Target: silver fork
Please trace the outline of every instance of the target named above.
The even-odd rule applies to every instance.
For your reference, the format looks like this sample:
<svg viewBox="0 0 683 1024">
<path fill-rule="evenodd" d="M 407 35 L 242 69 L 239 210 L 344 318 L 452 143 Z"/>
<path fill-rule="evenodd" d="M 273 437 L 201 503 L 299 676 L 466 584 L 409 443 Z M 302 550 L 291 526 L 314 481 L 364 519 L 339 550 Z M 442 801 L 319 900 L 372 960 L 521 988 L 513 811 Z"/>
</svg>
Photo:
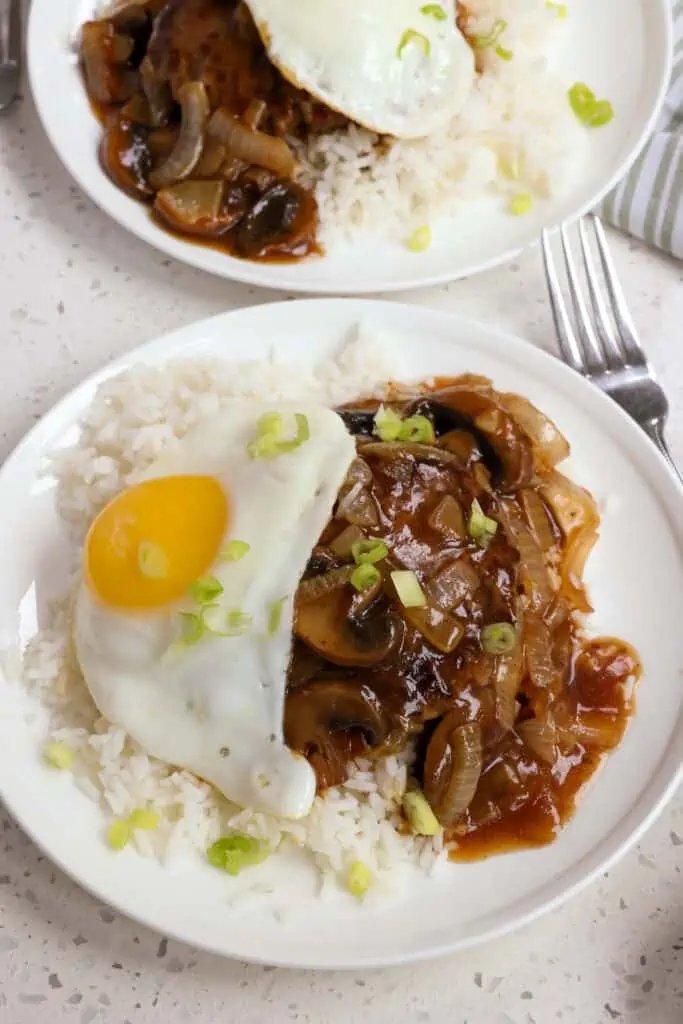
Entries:
<svg viewBox="0 0 683 1024">
<path fill-rule="evenodd" d="M 584 376 L 620 405 L 643 429 L 655 444 L 679 479 L 683 480 L 674 463 L 664 437 L 664 430 L 669 412 L 668 401 L 640 345 L 608 247 L 603 225 L 596 215 L 579 220 L 578 231 L 581 254 L 588 295 L 588 304 L 583 293 L 566 226 L 561 226 L 560 235 L 569 295 L 574 315 L 573 323 L 561 288 L 547 230 L 542 234 L 542 249 L 548 289 L 559 346 L 564 361 Z M 594 237 L 602 273 L 598 272 L 589 239 L 591 232 Z"/>
<path fill-rule="evenodd" d="M 0 112 L 9 107 L 18 94 L 21 65 L 21 21 L 20 0 L 0 0 Z"/>
</svg>

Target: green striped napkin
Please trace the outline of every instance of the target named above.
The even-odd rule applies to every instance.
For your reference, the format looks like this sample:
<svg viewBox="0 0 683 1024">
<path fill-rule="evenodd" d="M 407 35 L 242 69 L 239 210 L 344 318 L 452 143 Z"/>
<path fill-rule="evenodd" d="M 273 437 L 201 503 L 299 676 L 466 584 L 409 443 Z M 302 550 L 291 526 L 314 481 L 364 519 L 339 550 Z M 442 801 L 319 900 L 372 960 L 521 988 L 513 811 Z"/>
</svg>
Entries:
<svg viewBox="0 0 683 1024">
<path fill-rule="evenodd" d="M 660 120 L 651 139 L 627 176 L 602 204 L 600 214 L 606 221 L 658 248 L 683 259 L 683 0 L 674 0 L 673 7 L 675 23 L 674 63 L 670 86 Z"/>
</svg>

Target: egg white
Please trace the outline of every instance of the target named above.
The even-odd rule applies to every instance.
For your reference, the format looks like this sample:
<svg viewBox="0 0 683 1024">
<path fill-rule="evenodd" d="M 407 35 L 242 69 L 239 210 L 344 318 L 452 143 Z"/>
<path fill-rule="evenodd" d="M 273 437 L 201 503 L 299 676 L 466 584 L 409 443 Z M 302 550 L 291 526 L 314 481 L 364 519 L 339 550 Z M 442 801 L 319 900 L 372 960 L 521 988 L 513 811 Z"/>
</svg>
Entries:
<svg viewBox="0 0 683 1024">
<path fill-rule="evenodd" d="M 312 550 L 331 513 L 336 497 L 355 453 L 355 445 L 338 414 L 319 406 L 261 405 L 236 401 L 224 412 L 192 429 L 170 454 L 163 457 L 145 473 L 145 479 L 183 473 L 211 474 L 222 483 L 230 502 L 230 526 L 224 542 L 237 538 L 251 547 L 239 562 L 218 561 L 210 570 L 225 588 L 218 600 L 223 611 L 234 607 L 252 618 L 248 632 L 236 637 L 204 636 L 195 646 L 178 646 L 178 611 L 194 607 L 189 601 L 144 613 L 127 613 L 104 606 L 83 583 L 78 591 L 74 619 L 74 639 L 77 658 L 95 703 L 105 717 L 125 730 L 154 758 L 187 769 L 217 786 L 232 801 L 294 818 L 307 814 L 315 795 L 315 776 L 307 761 L 287 748 L 283 735 L 283 715 L 287 670 L 291 651 L 294 593 Z M 293 451 L 274 459 L 251 459 L 246 452 L 260 416 L 267 411 L 282 412 L 288 424 L 295 412 L 307 415 L 311 438 Z M 272 636 L 268 631 L 271 607 L 281 601 L 280 625 Z"/>
<path fill-rule="evenodd" d="M 272 63 L 292 83 L 363 126 L 379 133 L 408 138 L 426 136 L 440 129 L 463 108 L 475 80 L 474 57 L 471 48 L 455 23 L 455 0 L 437 0 L 446 17 L 440 20 L 422 10 L 426 0 L 365 0 L 361 3 L 331 0 L 246 0 Z M 407 30 L 419 33 L 427 42 L 429 54 L 419 42 L 409 42 L 399 51 L 402 38 Z"/>
</svg>

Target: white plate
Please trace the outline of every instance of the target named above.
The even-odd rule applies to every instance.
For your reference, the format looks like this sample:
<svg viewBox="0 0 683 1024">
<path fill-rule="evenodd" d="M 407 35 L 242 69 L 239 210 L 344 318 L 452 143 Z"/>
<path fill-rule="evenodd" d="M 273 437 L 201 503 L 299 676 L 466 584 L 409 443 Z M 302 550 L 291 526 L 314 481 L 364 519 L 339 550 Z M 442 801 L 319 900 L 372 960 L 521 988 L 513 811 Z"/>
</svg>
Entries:
<svg viewBox="0 0 683 1024">
<path fill-rule="evenodd" d="M 37 475 L 46 453 L 74 437 L 74 423 L 90 401 L 98 380 L 136 362 L 159 363 L 171 356 L 209 354 L 235 361 L 246 352 L 258 359 L 276 345 L 281 357 L 308 363 L 332 354 L 346 331 L 361 320 L 396 336 L 396 355 L 407 378 L 468 371 L 491 376 L 497 386 L 527 395 L 555 419 L 574 447 L 569 473 L 593 492 L 603 509 L 602 536 L 588 567 L 588 580 L 596 606 L 595 629 L 631 640 L 641 654 L 645 670 L 638 694 L 636 715 L 619 750 L 612 755 L 587 792 L 574 820 L 552 846 L 467 865 L 444 864 L 438 877 L 416 876 L 405 892 L 383 904 L 359 905 L 341 891 L 325 901 L 316 900 L 313 870 L 277 857 L 232 881 L 195 858 L 166 869 L 128 850 L 116 855 L 102 841 L 102 816 L 66 774 L 53 773 L 41 763 L 38 744 L 21 716 L 26 702 L 18 688 L 0 681 L 0 793 L 21 825 L 57 864 L 103 900 L 153 928 L 197 946 L 243 959 L 303 967 L 362 967 L 415 960 L 470 946 L 511 930 L 562 902 L 614 862 L 644 831 L 672 793 L 683 757 L 683 632 L 679 626 L 683 599 L 683 503 L 681 489 L 643 433 L 613 404 L 558 361 L 515 338 L 462 319 L 410 306 L 359 300 L 318 300 L 262 306 L 231 313 L 182 329 L 136 351 L 75 390 L 35 427 L 0 471 L 0 544 L 4 555 L 0 589 L 0 643 L 19 635 L 25 642 L 43 616 L 46 598 L 62 590 L 66 545 L 53 505 L 52 484 Z M 274 892 L 230 909 L 227 903 L 238 885 L 271 884 Z"/>
<path fill-rule="evenodd" d="M 94 8 L 95 0 L 33 0 L 28 35 L 28 64 L 33 95 L 46 132 L 67 169 L 91 199 L 123 227 L 165 253 L 195 267 L 231 279 L 283 290 L 323 293 L 356 294 L 421 287 L 464 277 L 504 262 L 540 236 L 541 229 L 582 213 L 594 206 L 625 173 L 651 131 L 669 78 L 671 63 L 671 16 L 669 0 L 571 0 L 566 35 L 557 55 L 558 68 L 568 82 L 587 81 L 597 94 L 611 99 L 617 115 L 609 127 L 591 132 L 585 168 L 574 188 L 560 199 L 537 204 L 526 217 L 510 217 L 497 202 L 465 212 L 456 219 L 433 224 L 433 243 L 425 253 L 411 254 L 402 243 L 390 243 L 368 236 L 331 248 L 325 257 L 298 264 L 262 264 L 242 261 L 171 235 L 154 224 L 146 207 L 127 197 L 111 183 L 99 166 L 97 152 L 101 129 L 93 115 L 70 46 L 76 28 Z"/>
</svg>

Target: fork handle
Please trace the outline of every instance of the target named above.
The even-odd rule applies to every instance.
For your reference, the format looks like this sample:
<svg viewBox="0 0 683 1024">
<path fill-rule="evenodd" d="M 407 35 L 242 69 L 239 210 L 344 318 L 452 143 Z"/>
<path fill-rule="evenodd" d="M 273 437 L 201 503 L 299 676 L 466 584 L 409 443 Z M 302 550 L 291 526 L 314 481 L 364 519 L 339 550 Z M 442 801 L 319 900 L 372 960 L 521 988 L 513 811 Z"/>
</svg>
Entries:
<svg viewBox="0 0 683 1024">
<path fill-rule="evenodd" d="M 644 430 L 656 446 L 680 482 L 683 483 L 683 477 L 679 471 L 672 457 L 665 439 L 663 431 L 663 425 L 660 419 L 641 424 Z"/>
</svg>

